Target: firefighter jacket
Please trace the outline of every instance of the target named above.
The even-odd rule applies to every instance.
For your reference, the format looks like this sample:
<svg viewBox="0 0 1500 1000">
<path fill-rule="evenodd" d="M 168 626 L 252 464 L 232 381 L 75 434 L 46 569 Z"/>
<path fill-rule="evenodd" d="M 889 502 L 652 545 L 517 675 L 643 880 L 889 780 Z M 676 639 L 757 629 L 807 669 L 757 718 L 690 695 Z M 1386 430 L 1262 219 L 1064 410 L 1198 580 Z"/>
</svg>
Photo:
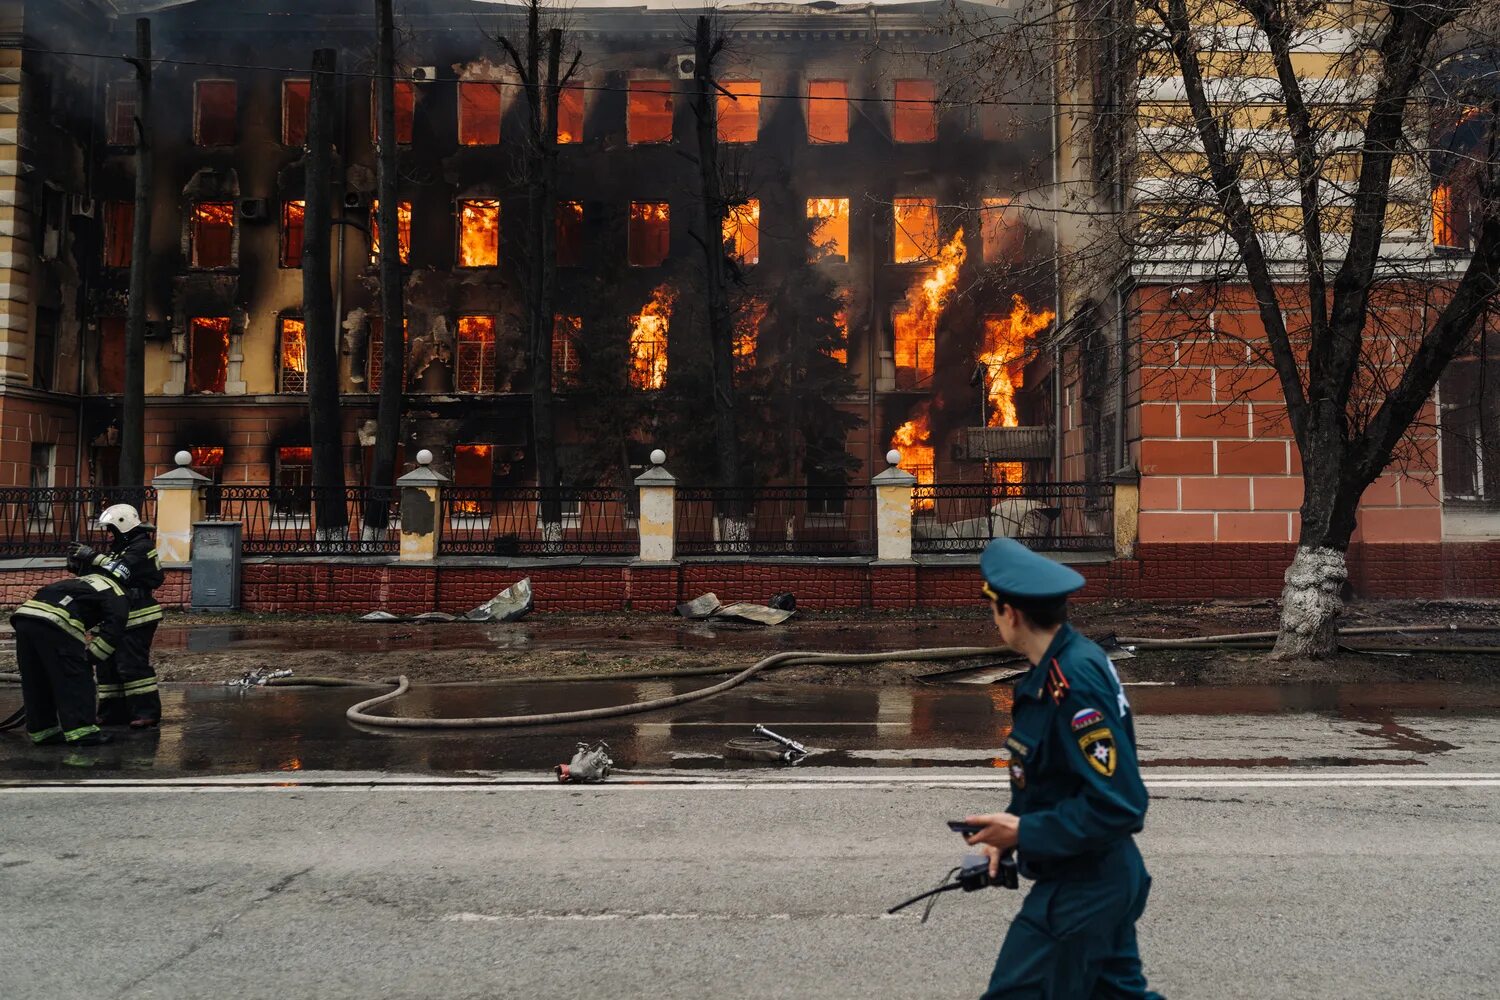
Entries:
<svg viewBox="0 0 1500 1000">
<path fill-rule="evenodd" d="M 128 614 L 128 605 L 124 590 L 112 577 L 103 573 L 92 573 L 50 584 L 40 589 L 33 598 L 23 603 L 13 614 L 12 621 L 21 617 L 47 622 L 65 635 L 85 645 L 90 656 L 102 663 L 113 655 L 125 631 Z M 89 631 L 95 632 L 91 642 L 86 635 Z"/>
<path fill-rule="evenodd" d="M 158 622 L 163 618 L 163 611 L 152 592 L 163 584 L 164 576 L 155 542 L 153 526 L 142 523 L 127 533 L 113 537 L 110 553 L 97 553 L 92 561 L 96 567 L 109 560 L 123 564 L 130 576 L 123 586 L 129 605 L 128 629 L 134 629 Z"/>
</svg>

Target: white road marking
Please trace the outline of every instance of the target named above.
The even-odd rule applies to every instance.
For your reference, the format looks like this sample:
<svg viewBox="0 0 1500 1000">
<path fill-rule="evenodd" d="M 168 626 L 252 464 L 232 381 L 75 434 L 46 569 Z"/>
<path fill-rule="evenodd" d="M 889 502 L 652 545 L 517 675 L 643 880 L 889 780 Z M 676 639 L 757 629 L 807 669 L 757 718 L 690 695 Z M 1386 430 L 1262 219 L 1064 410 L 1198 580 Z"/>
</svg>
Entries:
<svg viewBox="0 0 1500 1000">
<path fill-rule="evenodd" d="M 600 912 L 554 913 L 542 911 L 490 914 L 463 912 L 448 914 L 439 919 L 443 922 L 469 923 L 596 922 L 629 921 L 661 921 L 784 922 L 796 919 L 792 913 L 664 912 L 612 911 Z M 806 915 L 814 919 L 891 920 L 910 919 L 911 915 L 904 913 L 892 914 L 882 913 L 819 913 Z"/>
</svg>

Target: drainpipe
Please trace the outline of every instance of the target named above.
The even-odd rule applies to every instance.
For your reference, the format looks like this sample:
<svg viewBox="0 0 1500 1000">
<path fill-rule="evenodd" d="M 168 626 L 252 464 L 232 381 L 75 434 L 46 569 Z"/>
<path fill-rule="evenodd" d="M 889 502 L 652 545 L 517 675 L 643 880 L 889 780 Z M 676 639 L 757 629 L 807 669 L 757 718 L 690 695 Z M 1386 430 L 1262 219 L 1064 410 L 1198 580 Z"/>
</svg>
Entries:
<svg viewBox="0 0 1500 1000">
<path fill-rule="evenodd" d="M 1053 395 L 1054 417 L 1053 482 L 1062 482 L 1063 466 L 1063 425 L 1062 347 L 1060 334 L 1065 325 L 1063 317 L 1062 277 L 1060 263 L 1061 246 L 1060 177 L 1059 163 L 1060 153 L 1060 114 L 1053 113 L 1052 117 L 1052 185 L 1055 328 L 1053 338 Z M 1055 62 L 1051 71 L 1051 83 L 1055 102 L 1058 98 L 1059 75 Z"/>
<path fill-rule="evenodd" d="M 879 469 L 883 467 L 879 462 L 881 453 L 877 439 L 877 417 L 876 394 L 878 366 L 878 351 L 883 324 L 879 322 L 879 314 L 877 310 L 879 261 L 877 256 L 878 222 L 876 215 L 871 214 L 869 220 L 869 240 L 867 244 L 867 252 L 869 259 L 869 297 L 870 309 L 867 330 L 868 408 L 868 469 Z"/>
<path fill-rule="evenodd" d="M 340 173 L 340 212 L 337 226 L 337 262 L 335 288 L 334 325 L 336 344 L 341 346 L 344 318 L 346 217 L 347 207 L 343 199 L 347 191 L 350 119 L 349 106 L 350 90 L 347 77 L 341 74 L 343 95 L 341 103 L 341 129 L 340 158 L 342 166 Z M 335 359 L 342 356 L 341 350 L 336 350 Z M 340 397 L 343 393 L 341 377 Z"/>
</svg>

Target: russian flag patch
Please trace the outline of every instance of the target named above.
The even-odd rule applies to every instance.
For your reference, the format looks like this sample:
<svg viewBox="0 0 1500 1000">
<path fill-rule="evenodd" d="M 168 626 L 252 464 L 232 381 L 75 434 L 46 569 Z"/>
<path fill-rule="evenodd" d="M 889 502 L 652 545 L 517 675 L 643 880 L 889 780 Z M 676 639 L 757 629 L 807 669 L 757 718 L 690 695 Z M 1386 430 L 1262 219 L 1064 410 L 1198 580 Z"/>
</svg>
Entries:
<svg viewBox="0 0 1500 1000">
<path fill-rule="evenodd" d="M 1103 722 L 1103 715 L 1094 708 L 1087 708 L 1075 713 L 1072 719 L 1071 727 L 1074 732 Z"/>
</svg>

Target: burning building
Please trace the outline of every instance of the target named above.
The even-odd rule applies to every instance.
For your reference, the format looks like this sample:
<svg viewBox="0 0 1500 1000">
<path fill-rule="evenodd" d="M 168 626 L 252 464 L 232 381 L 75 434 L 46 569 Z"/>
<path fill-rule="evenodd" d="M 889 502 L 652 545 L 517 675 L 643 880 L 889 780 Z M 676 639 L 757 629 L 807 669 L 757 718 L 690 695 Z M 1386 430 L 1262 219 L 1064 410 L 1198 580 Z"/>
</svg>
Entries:
<svg viewBox="0 0 1500 1000">
<path fill-rule="evenodd" d="M 63 53 L 128 51 L 136 13 L 150 13 L 156 54 L 151 132 L 157 181 L 149 216 L 147 473 L 165 470 L 178 449 L 213 457 L 212 475 L 225 481 L 276 482 L 303 474 L 308 376 L 301 271 L 306 219 L 304 164 L 313 49 L 335 47 L 346 84 L 338 89 L 332 276 L 349 482 L 368 482 L 377 392 L 384 380 L 379 307 L 374 91 L 361 78 L 375 32 L 367 2 L 330 0 L 316 14 L 269 17 L 263 0 L 66 0 L 0 0 L 21 17 L 37 51 L 16 54 L 52 111 L 23 100 L 38 150 L 25 183 L 39 234 L 7 335 L 26 343 L 0 360 L 6 383 L 29 390 L 0 408 L 0 420 L 46 429 L 23 435 L 52 449 L 4 466 L 13 481 L 111 482 L 115 474 L 132 222 L 135 91 L 127 65 Z M 996 332 L 1017 301 L 1032 303 L 1016 336 L 1036 337 L 1048 290 L 982 279 L 998 255 L 1046 257 L 1044 235 L 1002 211 L 1045 146 L 1045 128 L 1005 136 L 942 97 L 953 85 L 925 56 L 942 3 L 877 3 L 852 5 L 748 5 L 729 20 L 715 137 L 741 183 L 717 235 L 737 277 L 818 269 L 838 291 L 841 345 L 824 349 L 853 375 L 854 393 L 838 403 L 860 421 L 845 443 L 859 479 L 879 469 L 895 433 L 926 481 L 972 474 L 953 446 L 980 406 L 968 374 L 981 356 L 995 371 L 984 405 L 1026 424 L 1047 420 L 1027 391 L 1048 399 L 1046 357 Z M 468 0 L 431 0 L 399 17 L 405 40 L 395 98 L 400 181 L 396 237 L 405 283 L 403 455 L 428 447 L 468 484 L 533 482 L 523 298 L 525 192 L 514 163 L 526 126 L 525 101 L 491 37 L 515 29 L 510 11 Z M 571 415 L 586 399 L 590 364 L 616 363 L 631 392 L 665 390 L 698 342 L 702 207 L 694 199 L 692 79 L 681 74 L 682 11 L 650 4 L 628 10 L 580 3 L 569 23 L 586 55 L 557 102 L 556 308 L 551 364 L 562 449 L 587 450 L 590 432 Z M 776 299 L 756 293 L 734 318 L 736 370 L 774 363 L 777 349 L 758 334 Z M 876 36 L 902 45 L 871 48 Z"/>
</svg>

